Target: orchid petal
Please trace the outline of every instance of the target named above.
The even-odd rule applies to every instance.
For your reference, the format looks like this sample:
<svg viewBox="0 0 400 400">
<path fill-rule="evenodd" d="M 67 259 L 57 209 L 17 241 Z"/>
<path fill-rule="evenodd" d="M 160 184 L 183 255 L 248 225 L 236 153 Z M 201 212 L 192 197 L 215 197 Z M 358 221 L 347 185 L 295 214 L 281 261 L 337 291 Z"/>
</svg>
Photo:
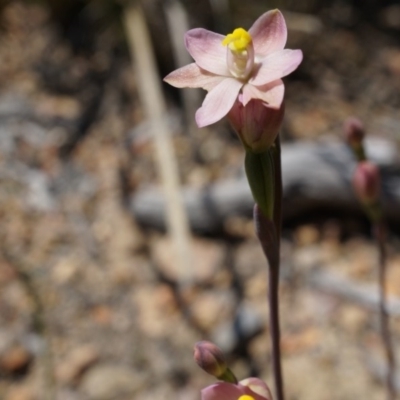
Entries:
<svg viewBox="0 0 400 400">
<path fill-rule="evenodd" d="M 191 63 L 172 72 L 164 78 L 164 81 L 175 87 L 180 88 L 202 88 L 206 90 L 210 90 L 223 80 L 226 78 L 216 75 L 212 74 L 198 67 L 195 63 Z"/>
<path fill-rule="evenodd" d="M 243 88 L 243 95 L 242 102 L 244 106 L 252 99 L 258 99 L 262 101 L 268 105 L 268 107 L 277 109 L 281 106 L 284 96 L 284 85 L 282 80 L 278 79 L 278 80 L 272 82 L 265 85 L 256 87 L 250 84 L 246 84 Z"/>
<path fill-rule="evenodd" d="M 278 9 L 272 10 L 265 13 L 257 19 L 249 30 L 250 35 L 251 34 L 256 55 L 263 58 L 272 52 L 282 50 L 286 44 L 287 36 L 287 27 L 282 13 Z"/>
<path fill-rule="evenodd" d="M 224 36 L 201 28 L 197 28 L 188 31 L 185 35 L 185 43 L 188 51 L 195 61 L 198 66 L 214 74 L 226 76 L 230 76 L 227 66 L 226 59 L 226 49 L 222 44 Z"/>
<path fill-rule="evenodd" d="M 301 62 L 303 57 L 301 50 L 292 50 L 287 49 L 278 51 L 271 54 L 264 58 L 259 68 L 255 73 L 252 79 L 250 79 L 250 83 L 256 86 L 260 86 L 281 78 L 289 74 L 295 70 Z"/>
<path fill-rule="evenodd" d="M 239 382 L 239 384 L 247 388 L 248 388 L 252 395 L 256 394 L 256 400 L 257 400 L 257 396 L 260 400 L 272 400 L 272 396 L 269 388 L 267 384 L 260 379 L 258 378 L 250 377 Z"/>
<path fill-rule="evenodd" d="M 237 400 L 240 396 L 244 394 L 244 388 L 240 387 L 240 386 L 228 383 L 221 382 L 204 388 L 201 392 L 201 400 Z"/>
<path fill-rule="evenodd" d="M 209 125 L 218 121 L 224 117 L 229 112 L 236 100 L 243 83 L 233 78 L 226 78 L 222 81 L 209 92 L 205 98 L 201 108 L 198 109 L 195 116 L 197 124 L 200 128 Z"/>
</svg>

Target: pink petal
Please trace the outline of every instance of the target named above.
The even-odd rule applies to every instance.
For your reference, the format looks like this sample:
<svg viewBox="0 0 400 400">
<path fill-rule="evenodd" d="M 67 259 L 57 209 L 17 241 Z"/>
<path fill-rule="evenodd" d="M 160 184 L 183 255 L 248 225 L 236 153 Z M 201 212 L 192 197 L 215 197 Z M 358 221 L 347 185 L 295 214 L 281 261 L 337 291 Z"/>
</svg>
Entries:
<svg viewBox="0 0 400 400">
<path fill-rule="evenodd" d="M 244 106 L 252 99 L 258 99 L 266 103 L 269 107 L 277 109 L 281 106 L 284 96 L 284 85 L 281 79 L 277 80 L 262 86 L 254 86 L 250 84 L 246 84 L 243 89 L 243 95 L 242 102 Z"/>
<path fill-rule="evenodd" d="M 172 72 L 164 78 L 164 81 L 175 87 L 179 88 L 183 88 L 187 87 L 192 88 L 202 88 L 206 90 L 210 90 L 223 80 L 224 78 L 213 74 L 198 67 L 195 63 L 190 63 L 192 64 L 187 65 Z"/>
<path fill-rule="evenodd" d="M 265 13 L 257 19 L 249 31 L 253 39 L 255 53 L 263 58 L 274 51 L 282 50 L 286 44 L 287 36 L 287 27 L 282 13 L 278 9 L 272 10 Z"/>
<path fill-rule="evenodd" d="M 237 400 L 240 396 L 244 394 L 244 388 L 237 385 L 226 383 L 219 383 L 212 385 L 205 388 L 201 391 L 201 400 Z"/>
<path fill-rule="evenodd" d="M 215 123 L 221 119 L 229 112 L 236 100 L 243 83 L 233 78 L 226 78 L 210 91 L 205 98 L 201 108 L 197 110 L 195 118 L 198 126 L 203 127 Z"/>
<path fill-rule="evenodd" d="M 246 379 L 239 382 L 239 384 L 249 389 L 250 389 L 250 394 L 247 390 L 246 393 L 252 395 L 255 397 L 255 400 L 272 400 L 272 396 L 269 388 L 266 384 L 265 382 L 258 378 L 251 377 Z M 254 396 L 254 394 L 258 395 Z"/>
<path fill-rule="evenodd" d="M 185 35 L 185 43 L 188 51 L 195 61 L 198 66 L 217 75 L 230 76 L 227 66 L 226 59 L 226 49 L 222 44 L 224 36 L 201 28 L 197 28 L 188 31 Z"/>
<path fill-rule="evenodd" d="M 260 86 L 281 78 L 289 74 L 295 70 L 301 62 L 303 57 L 301 50 L 294 50 L 284 49 L 286 50 L 277 51 L 264 58 L 259 68 L 255 73 L 252 79 L 250 79 L 250 83 L 256 86 Z"/>
</svg>

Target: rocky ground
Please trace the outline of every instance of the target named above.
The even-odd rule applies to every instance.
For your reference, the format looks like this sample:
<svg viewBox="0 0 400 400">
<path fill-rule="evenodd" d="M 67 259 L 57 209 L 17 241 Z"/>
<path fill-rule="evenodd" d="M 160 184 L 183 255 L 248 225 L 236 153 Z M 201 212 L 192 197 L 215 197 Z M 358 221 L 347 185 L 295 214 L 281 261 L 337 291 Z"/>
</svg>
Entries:
<svg viewBox="0 0 400 400">
<path fill-rule="evenodd" d="M 227 222 L 225 232 L 191 239 L 195 257 L 200 260 L 191 271 L 192 284 L 180 287 L 171 252 L 171 239 L 164 233 L 138 225 L 128 206 L 130 196 L 147 184 L 158 183 L 153 147 L 147 136 L 142 109 L 136 91 L 136 80 L 119 25 L 111 29 L 106 23 L 85 48 L 71 41 L 71 30 L 62 29 L 45 6 L 11 2 L 2 9 L 0 47 L 0 396 L 4 400 L 118 400 L 199 399 L 199 389 L 213 382 L 191 359 L 194 342 L 209 338 L 222 346 L 239 378 L 257 374 L 272 385 L 267 304 L 267 269 L 249 219 L 245 216 Z M 283 228 L 281 301 L 283 365 L 288 400 L 307 400 L 364 398 L 379 399 L 385 397 L 379 375 L 382 371 L 382 354 L 377 313 L 364 305 L 333 294 L 314 280 L 323 272 L 349 281 L 353 285 L 375 291 L 377 254 L 364 219 L 348 223 L 330 215 L 320 215 L 308 221 L 293 221 Z M 362 117 L 370 133 L 397 141 L 399 133 L 400 46 L 390 14 L 400 10 L 388 5 L 379 15 L 379 26 L 358 20 L 363 17 L 346 3 L 334 2 L 329 7 L 312 14 L 288 14 L 290 48 L 302 48 L 306 57 L 302 66 L 287 83 L 287 110 L 283 136 L 285 140 L 313 140 L 340 137 L 343 119 L 352 114 Z M 177 128 L 173 138 L 183 183 L 200 186 L 240 174 L 244 153 L 229 128 L 222 124 L 189 137 Z M 388 290 L 393 297 L 400 296 L 399 238 L 393 233 L 388 240 L 389 268 Z M 397 349 L 400 338 L 399 317 L 391 319 Z M 177 110 L 176 94 L 168 92 L 170 110 Z M 160 69 L 167 68 L 160 53 Z M 235 21 L 242 14 L 236 6 Z"/>
</svg>

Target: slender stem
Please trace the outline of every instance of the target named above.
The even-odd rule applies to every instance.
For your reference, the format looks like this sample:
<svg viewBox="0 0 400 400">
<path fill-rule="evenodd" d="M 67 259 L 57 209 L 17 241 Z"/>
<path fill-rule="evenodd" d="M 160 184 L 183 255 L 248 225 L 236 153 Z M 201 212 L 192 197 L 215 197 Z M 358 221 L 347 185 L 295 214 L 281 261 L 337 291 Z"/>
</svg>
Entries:
<svg viewBox="0 0 400 400">
<path fill-rule="evenodd" d="M 280 245 L 282 222 L 282 178 L 281 155 L 280 137 L 278 135 L 275 141 L 274 160 L 274 224 L 276 235 L 276 252 L 275 259 L 270 261 L 269 293 L 270 311 L 270 323 L 272 346 L 272 353 L 275 384 L 277 396 L 277 400 L 284 400 L 284 387 L 281 363 L 280 332 L 279 307 L 279 282 L 280 260 Z M 274 264 L 270 263 L 274 261 Z"/>
<path fill-rule="evenodd" d="M 378 270 L 379 292 L 379 310 L 381 331 L 381 335 L 386 354 L 387 366 L 386 378 L 387 396 L 387 400 L 392 400 L 396 399 L 395 376 L 396 369 L 394 353 L 390 328 L 390 322 L 387 310 L 387 297 L 385 281 L 386 283 L 386 258 L 387 260 L 385 244 L 385 228 L 383 222 L 376 222 L 374 228 L 374 232 L 378 247 L 379 253 L 379 266 Z"/>
<path fill-rule="evenodd" d="M 279 280 L 280 258 L 281 208 L 282 210 L 282 179 L 280 149 L 280 142 L 278 137 L 275 142 L 273 150 L 273 214 L 271 219 L 265 216 L 258 205 L 256 204 L 254 208 L 254 219 L 256 231 L 259 240 L 269 264 L 269 298 L 270 320 L 270 328 L 272 347 L 272 362 L 277 400 L 284 400 L 283 379 L 281 363 L 280 336 L 279 307 Z"/>
<path fill-rule="evenodd" d="M 254 217 L 256 232 L 265 255 L 269 264 L 269 298 L 270 320 L 270 330 L 272 346 L 272 363 L 274 376 L 276 395 L 276 400 L 284 400 L 283 381 L 281 362 L 280 339 L 279 306 L 279 268 L 280 264 L 279 255 L 279 242 L 275 222 L 265 217 L 257 205 L 254 206 Z"/>
<path fill-rule="evenodd" d="M 282 180 L 281 149 L 280 139 L 279 134 L 275 140 L 274 157 L 274 221 L 276 232 L 278 251 L 278 255 L 279 253 L 280 241 L 281 237 L 282 219 L 282 199 L 283 195 Z M 279 270 L 279 264 L 278 267 Z"/>
<path fill-rule="evenodd" d="M 280 335 L 279 308 L 279 264 L 274 266 L 270 266 L 269 273 L 269 296 L 270 318 L 270 327 L 272 346 L 272 359 L 274 375 L 277 400 L 284 400 L 283 384 L 283 380 L 281 364 Z"/>
</svg>

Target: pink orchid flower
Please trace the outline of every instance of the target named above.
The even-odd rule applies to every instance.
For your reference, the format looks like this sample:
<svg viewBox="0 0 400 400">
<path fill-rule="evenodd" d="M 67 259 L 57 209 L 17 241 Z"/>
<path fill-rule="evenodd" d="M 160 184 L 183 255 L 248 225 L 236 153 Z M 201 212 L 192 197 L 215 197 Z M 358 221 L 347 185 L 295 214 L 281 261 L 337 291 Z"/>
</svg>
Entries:
<svg viewBox="0 0 400 400">
<path fill-rule="evenodd" d="M 234 384 L 222 382 L 211 385 L 202 390 L 201 395 L 201 400 L 272 400 L 272 395 L 267 385 L 261 380 L 257 378 L 248 378 L 241 381 L 237 384 Z"/>
<path fill-rule="evenodd" d="M 284 94 L 284 85 L 281 79 L 295 70 L 302 60 L 302 54 L 301 50 L 284 49 L 287 37 L 287 30 L 285 20 L 279 10 L 271 10 L 258 18 L 248 32 L 242 28 L 235 29 L 233 33 L 225 36 L 200 28 L 189 30 L 185 36 L 186 47 L 195 62 L 174 71 L 164 78 L 166 82 L 176 87 L 202 88 L 208 91 L 203 103 L 196 113 L 196 122 L 199 127 L 204 127 L 218 121 L 228 114 L 237 100 L 245 107 L 253 99 L 261 101 L 267 107 L 278 110 L 281 106 Z"/>
</svg>

